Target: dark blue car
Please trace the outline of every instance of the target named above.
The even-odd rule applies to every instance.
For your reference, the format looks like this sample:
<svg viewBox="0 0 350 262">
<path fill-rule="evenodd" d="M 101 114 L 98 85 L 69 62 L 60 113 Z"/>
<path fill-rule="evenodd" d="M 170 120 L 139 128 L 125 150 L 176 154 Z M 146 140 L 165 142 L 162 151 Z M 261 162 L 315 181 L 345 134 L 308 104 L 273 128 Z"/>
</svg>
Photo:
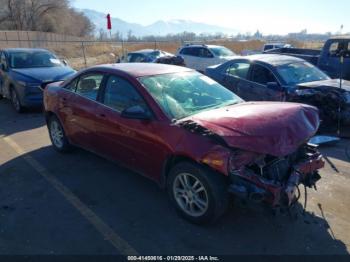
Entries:
<svg viewBox="0 0 350 262">
<path fill-rule="evenodd" d="M 319 108 L 322 120 L 337 121 L 340 117 L 343 124 L 350 125 L 350 81 L 342 81 L 341 89 L 339 79 L 332 79 L 316 67 L 302 59 L 290 56 L 271 54 L 263 54 L 237 58 L 220 65 L 208 67 L 205 74 L 220 83 L 247 101 L 286 101 L 303 103 L 312 105 Z M 339 108 L 341 109 L 339 115 Z"/>
<path fill-rule="evenodd" d="M 30 49 L 18 48 L 16 49 L 8 49 L 0 50 L 0 98 L 6 97 L 11 100 L 14 107 L 17 112 L 22 112 L 24 108 L 37 107 L 41 107 L 43 103 L 43 94 L 42 89 L 47 83 L 64 80 L 73 75 L 75 71 L 65 63 L 61 62 L 54 54 L 44 49 Z"/>
</svg>

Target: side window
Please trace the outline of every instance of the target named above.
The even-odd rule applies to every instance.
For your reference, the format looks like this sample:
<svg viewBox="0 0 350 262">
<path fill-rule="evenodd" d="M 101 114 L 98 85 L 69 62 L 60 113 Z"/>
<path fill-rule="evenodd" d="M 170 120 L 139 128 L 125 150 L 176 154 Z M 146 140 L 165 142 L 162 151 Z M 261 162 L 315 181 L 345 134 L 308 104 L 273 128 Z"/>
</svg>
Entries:
<svg viewBox="0 0 350 262">
<path fill-rule="evenodd" d="M 180 54 L 187 55 L 189 54 L 189 49 L 191 48 L 183 48 L 180 52 Z"/>
<path fill-rule="evenodd" d="M 206 58 L 213 58 L 213 56 L 211 52 L 206 48 L 198 48 L 199 57 Z"/>
<path fill-rule="evenodd" d="M 245 79 L 247 78 L 250 66 L 250 64 L 248 63 L 243 62 L 239 63 L 234 63 L 230 65 L 226 72 L 229 75 Z"/>
<path fill-rule="evenodd" d="M 136 63 L 137 62 L 143 62 L 145 60 L 145 56 L 143 54 L 139 54 L 135 53 L 133 54 L 129 54 L 128 57 L 128 62 Z"/>
<path fill-rule="evenodd" d="M 184 55 L 193 56 L 197 56 L 198 58 L 199 54 L 199 48 L 195 47 L 186 47 L 188 48 L 184 48 L 180 53 Z"/>
<path fill-rule="evenodd" d="M 76 93 L 93 100 L 96 100 L 97 98 L 98 91 L 100 87 L 103 78 L 103 74 L 88 74 L 90 75 L 85 75 L 81 77 L 80 78 L 78 84 L 77 83 Z"/>
<path fill-rule="evenodd" d="M 345 56 L 347 56 L 349 49 L 349 42 L 345 41 L 336 41 L 338 42 L 333 42 L 330 46 L 329 51 L 329 55 L 333 57 L 340 57 L 342 52 L 344 52 Z"/>
<path fill-rule="evenodd" d="M 268 69 L 262 66 L 255 64 L 252 69 L 251 81 L 264 85 L 267 85 L 267 83 L 272 82 L 277 82 L 277 81 L 272 72 Z"/>
<path fill-rule="evenodd" d="M 145 109 L 146 112 L 149 112 L 148 108 L 145 102 L 141 96 L 129 82 L 121 78 L 114 76 L 110 76 L 106 84 L 104 99 L 104 104 L 107 106 L 112 108 L 121 113 L 124 110 L 130 107 L 138 105 Z"/>
<path fill-rule="evenodd" d="M 64 88 L 74 92 L 76 88 L 78 80 L 78 78 L 75 79 L 66 85 Z"/>
</svg>

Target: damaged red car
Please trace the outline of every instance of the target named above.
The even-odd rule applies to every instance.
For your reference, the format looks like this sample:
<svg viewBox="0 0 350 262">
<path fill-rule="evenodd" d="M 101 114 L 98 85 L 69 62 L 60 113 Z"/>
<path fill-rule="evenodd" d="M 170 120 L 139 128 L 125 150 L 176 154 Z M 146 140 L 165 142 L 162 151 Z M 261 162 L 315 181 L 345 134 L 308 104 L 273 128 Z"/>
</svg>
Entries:
<svg viewBox="0 0 350 262">
<path fill-rule="evenodd" d="M 64 82 L 51 83 L 44 91 L 44 100 L 46 119 L 53 147 L 60 152 L 66 152 L 72 145 L 81 147 L 115 161 L 155 181 L 168 191 L 171 201 L 182 216 L 194 223 L 206 223 L 214 221 L 224 213 L 228 206 L 230 195 L 257 202 L 265 203 L 275 208 L 292 206 L 296 199 L 297 187 L 301 184 L 311 188 L 320 178 L 318 171 L 324 164 L 322 157 L 315 147 L 308 145 L 308 141 L 316 132 L 319 126 L 318 110 L 312 106 L 294 103 L 266 102 L 253 102 L 247 103 L 230 91 L 211 79 L 195 71 L 185 68 L 167 65 L 151 64 L 117 64 L 93 67 L 80 72 L 73 78 Z"/>
</svg>

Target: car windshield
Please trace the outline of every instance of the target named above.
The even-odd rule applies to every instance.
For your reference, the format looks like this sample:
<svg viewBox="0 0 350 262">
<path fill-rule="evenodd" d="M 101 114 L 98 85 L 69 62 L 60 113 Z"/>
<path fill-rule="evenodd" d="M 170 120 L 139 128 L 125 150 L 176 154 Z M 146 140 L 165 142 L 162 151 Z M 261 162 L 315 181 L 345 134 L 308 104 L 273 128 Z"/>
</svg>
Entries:
<svg viewBox="0 0 350 262">
<path fill-rule="evenodd" d="M 212 47 L 210 48 L 209 48 L 215 55 L 216 56 L 220 57 L 235 56 L 236 54 L 227 48 L 225 47 Z"/>
<path fill-rule="evenodd" d="M 327 75 L 317 68 L 311 64 L 307 62 L 295 62 L 297 63 L 292 63 L 280 66 L 277 67 L 277 70 L 280 75 L 283 79 L 287 85 L 294 85 L 309 82 L 325 80 L 330 79 Z"/>
<path fill-rule="evenodd" d="M 157 102 L 170 119 L 174 119 L 178 120 L 203 111 L 243 102 L 243 100 L 230 91 L 211 79 L 197 72 L 186 72 L 184 73 L 177 73 L 143 77 L 139 79 L 146 89 Z"/>
<path fill-rule="evenodd" d="M 56 56 L 51 53 L 42 51 L 36 51 L 32 52 L 24 51 L 22 52 L 14 52 L 9 54 L 10 67 L 13 68 L 26 68 L 47 67 L 55 67 L 64 66 L 61 62 Z"/>
</svg>

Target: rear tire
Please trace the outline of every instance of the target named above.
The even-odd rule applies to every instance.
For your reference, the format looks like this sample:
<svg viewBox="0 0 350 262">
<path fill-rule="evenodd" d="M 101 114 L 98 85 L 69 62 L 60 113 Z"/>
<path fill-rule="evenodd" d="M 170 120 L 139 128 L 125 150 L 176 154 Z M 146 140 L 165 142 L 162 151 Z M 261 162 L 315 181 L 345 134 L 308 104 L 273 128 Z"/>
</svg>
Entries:
<svg viewBox="0 0 350 262">
<path fill-rule="evenodd" d="M 71 150 L 71 146 L 69 143 L 61 123 L 60 123 L 59 119 L 55 116 L 51 116 L 49 119 L 48 123 L 48 127 L 50 139 L 55 150 L 61 153 L 65 153 L 70 151 Z"/>
<path fill-rule="evenodd" d="M 229 196 L 227 188 L 228 184 L 226 178 L 222 175 L 214 172 L 206 168 L 196 164 L 188 162 L 181 162 L 171 169 L 167 182 L 167 189 L 169 196 L 177 211 L 180 215 L 192 223 L 199 224 L 207 224 L 215 222 L 224 214 L 228 207 L 229 200 Z"/>
<path fill-rule="evenodd" d="M 11 91 L 11 101 L 14 108 L 17 113 L 22 113 L 24 111 L 24 107 L 21 104 L 18 94 L 14 88 L 12 88 Z"/>
</svg>

